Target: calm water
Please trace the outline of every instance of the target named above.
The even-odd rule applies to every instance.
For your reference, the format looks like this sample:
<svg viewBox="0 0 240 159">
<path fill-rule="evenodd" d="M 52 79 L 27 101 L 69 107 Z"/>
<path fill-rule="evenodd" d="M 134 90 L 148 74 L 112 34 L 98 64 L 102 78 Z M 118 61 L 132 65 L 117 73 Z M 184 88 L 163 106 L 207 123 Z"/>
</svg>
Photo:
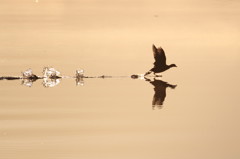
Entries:
<svg viewBox="0 0 240 159">
<path fill-rule="evenodd" d="M 92 76 L 101 75 L 128 76 L 132 74 L 144 73 L 152 67 L 153 59 L 151 47 L 153 43 L 164 48 L 167 55 L 167 63 L 175 63 L 179 66 L 163 73 L 162 80 L 178 87 L 174 89 L 167 87 L 165 100 L 162 109 L 152 108 L 152 102 L 156 93 L 152 84 L 143 80 L 127 78 L 95 79 L 84 79 L 84 86 L 76 86 L 75 79 L 62 79 L 56 87 L 46 88 L 42 86 L 42 80 L 36 81 L 31 88 L 22 85 L 20 80 L 10 81 L 0 80 L 0 159 L 7 159 L 75 159 L 79 158 L 92 159 L 116 159 L 120 158 L 139 159 L 153 158 L 176 159 L 214 159 L 239 158 L 240 136 L 240 111 L 239 107 L 240 99 L 240 70 L 240 2 L 236 0 L 208 0 L 160 1 L 148 0 L 134 1 L 56 0 L 20 0 L 1 0 L 0 5 L 0 76 L 15 75 L 20 75 L 21 71 L 32 68 L 35 74 L 40 75 L 44 66 L 51 66 L 56 68 L 64 75 L 74 75 L 76 69 L 84 69 L 86 75 Z"/>
</svg>

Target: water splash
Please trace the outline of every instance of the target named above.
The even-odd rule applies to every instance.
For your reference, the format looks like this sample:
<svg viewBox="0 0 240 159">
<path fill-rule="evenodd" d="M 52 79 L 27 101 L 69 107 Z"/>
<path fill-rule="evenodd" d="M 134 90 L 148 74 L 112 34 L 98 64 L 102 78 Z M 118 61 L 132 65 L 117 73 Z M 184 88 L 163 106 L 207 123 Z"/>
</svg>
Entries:
<svg viewBox="0 0 240 159">
<path fill-rule="evenodd" d="M 78 70 L 76 70 L 76 78 L 83 78 L 84 76 L 84 70 L 82 69 Z"/>
<path fill-rule="evenodd" d="M 25 79 L 39 79 L 37 78 L 39 77 L 34 74 L 33 73 L 32 69 L 27 69 L 26 71 L 22 72 L 22 78 Z"/>
<path fill-rule="evenodd" d="M 76 85 L 79 86 L 77 85 L 84 86 L 84 82 L 83 78 L 76 78 Z"/>
<path fill-rule="evenodd" d="M 23 79 L 22 81 L 22 85 L 29 87 L 32 87 L 33 83 L 37 80 L 25 79 Z"/>
<path fill-rule="evenodd" d="M 32 76 L 33 74 L 31 69 L 27 69 L 26 71 L 22 72 L 22 74 L 23 78 L 27 78 Z"/>
<path fill-rule="evenodd" d="M 48 78 L 44 78 L 43 81 L 43 83 L 42 83 L 44 87 L 49 88 L 49 87 L 53 87 L 59 84 L 60 83 L 60 79 L 54 79 Z"/>
<path fill-rule="evenodd" d="M 133 79 L 136 79 L 145 80 L 145 78 L 144 74 L 133 74 L 135 75 L 131 75 L 132 80 Z"/>
<path fill-rule="evenodd" d="M 45 78 L 49 78 L 53 79 L 56 78 L 60 78 L 60 72 L 56 70 L 56 69 L 51 67 L 49 68 L 50 67 L 45 67 L 43 70 L 43 77 Z"/>
</svg>

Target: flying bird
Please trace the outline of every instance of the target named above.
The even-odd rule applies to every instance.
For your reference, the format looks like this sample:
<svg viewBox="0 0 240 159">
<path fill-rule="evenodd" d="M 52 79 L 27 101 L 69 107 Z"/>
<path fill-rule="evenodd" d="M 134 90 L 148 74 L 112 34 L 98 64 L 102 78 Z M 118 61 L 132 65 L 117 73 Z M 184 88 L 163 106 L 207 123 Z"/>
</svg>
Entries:
<svg viewBox="0 0 240 159">
<path fill-rule="evenodd" d="M 147 72 L 146 72 L 144 76 L 145 76 L 152 73 L 153 72 L 155 76 L 156 73 L 160 73 L 165 71 L 172 67 L 178 67 L 174 64 L 167 65 L 166 62 L 166 58 L 165 53 L 163 49 L 161 47 L 157 48 L 156 47 L 155 45 L 152 46 L 153 52 L 153 53 L 155 61 L 153 64 L 154 64 L 154 67 Z"/>
</svg>

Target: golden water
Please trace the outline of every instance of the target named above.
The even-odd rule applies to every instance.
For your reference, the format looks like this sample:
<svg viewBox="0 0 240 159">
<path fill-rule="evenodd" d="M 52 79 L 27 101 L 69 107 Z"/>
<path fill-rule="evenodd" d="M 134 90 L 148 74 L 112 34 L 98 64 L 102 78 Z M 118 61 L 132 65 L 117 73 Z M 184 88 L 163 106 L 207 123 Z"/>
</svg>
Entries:
<svg viewBox="0 0 240 159">
<path fill-rule="evenodd" d="M 240 145 L 240 106 L 240 82 L 240 2 L 236 0 L 187 0 L 179 1 L 175 0 L 167 1 L 142 0 L 138 1 L 82 0 L 37 0 L 1 0 L 0 5 L 0 76 L 15 75 L 20 75 L 21 71 L 32 68 L 35 74 L 40 75 L 44 66 L 51 66 L 56 68 L 64 75 L 74 75 L 76 69 L 85 69 L 85 74 L 90 76 L 101 75 L 130 76 L 132 74 L 144 73 L 152 67 L 153 59 L 151 45 L 162 46 L 167 54 L 167 63 L 175 63 L 179 67 L 171 69 L 163 74 L 162 80 L 178 86 L 174 89 L 167 88 L 165 100 L 162 109 L 152 108 L 152 103 L 154 92 L 153 85 L 146 81 L 127 78 L 93 79 L 84 79 L 84 86 L 76 86 L 74 79 L 62 79 L 60 84 L 52 88 L 44 88 L 41 80 L 36 81 L 31 88 L 22 85 L 20 80 L 8 81 L 4 80 L 0 81 L 0 159 L 74 159 L 78 158 L 93 159 L 116 159 L 120 158 L 139 159 L 153 158 L 176 159 L 214 159 L 238 159 L 240 155 L 239 149 Z"/>
</svg>

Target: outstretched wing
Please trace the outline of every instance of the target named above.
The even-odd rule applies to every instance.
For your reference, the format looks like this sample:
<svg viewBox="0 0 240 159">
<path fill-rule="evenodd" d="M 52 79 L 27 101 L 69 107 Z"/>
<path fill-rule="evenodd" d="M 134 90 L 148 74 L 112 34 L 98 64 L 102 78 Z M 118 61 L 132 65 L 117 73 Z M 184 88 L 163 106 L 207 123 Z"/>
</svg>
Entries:
<svg viewBox="0 0 240 159">
<path fill-rule="evenodd" d="M 156 47 L 154 44 L 153 46 L 152 49 L 153 47 L 153 52 L 155 60 L 154 65 L 157 66 L 165 66 L 166 64 L 166 58 L 165 53 L 163 49 L 161 47 L 157 48 Z"/>
</svg>

